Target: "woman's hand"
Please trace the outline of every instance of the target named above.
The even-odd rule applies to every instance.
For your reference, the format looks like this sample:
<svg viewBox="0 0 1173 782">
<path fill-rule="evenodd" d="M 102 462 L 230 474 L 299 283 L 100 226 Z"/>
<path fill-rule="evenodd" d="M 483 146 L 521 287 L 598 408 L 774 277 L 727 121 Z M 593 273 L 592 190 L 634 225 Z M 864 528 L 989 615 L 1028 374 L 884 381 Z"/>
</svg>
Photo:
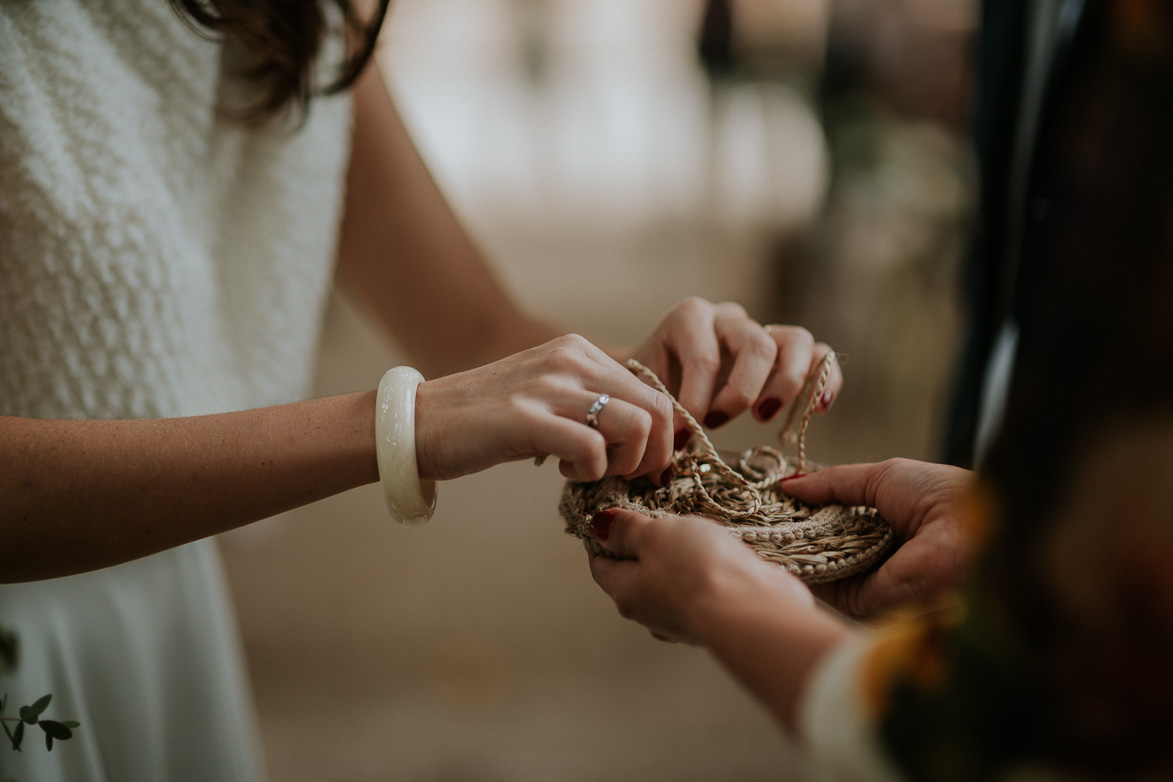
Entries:
<svg viewBox="0 0 1173 782">
<path fill-rule="evenodd" d="M 621 615 L 648 628 L 657 638 L 696 644 L 704 642 L 704 614 L 722 604 L 754 599 L 755 595 L 775 594 L 785 602 L 812 608 L 815 600 L 806 587 L 788 572 L 757 557 L 752 549 L 712 521 L 700 517 L 650 516 L 618 508 L 600 511 L 591 521 L 592 535 L 618 559 L 592 553 L 590 563 L 593 578 L 616 603 Z"/>
<path fill-rule="evenodd" d="M 669 398 L 641 382 L 632 373 L 582 337 L 568 335 L 479 368 L 421 383 L 416 392 L 416 447 L 420 477 L 427 479 L 449 479 L 473 473 L 503 462 L 552 455 L 559 458 L 562 475 L 575 480 L 596 480 L 606 475 L 638 476 L 648 474 L 659 484 L 672 456 L 672 410 Z M 603 393 L 611 399 L 597 415 L 597 429 L 586 425 L 587 412 Z"/>
<path fill-rule="evenodd" d="M 825 344 L 816 342 L 808 331 L 797 326 L 762 325 L 751 319 L 740 305 L 728 302 L 716 304 L 692 297 L 677 305 L 632 355 L 657 374 L 685 409 L 708 428 L 716 428 L 751 408 L 757 421 L 769 422 L 800 393 L 808 377 L 815 372 L 832 349 Z M 815 408 L 818 413 L 827 411 L 844 382 L 837 362 L 833 362 L 826 387 Z M 676 448 L 684 447 L 689 434 L 682 421 L 676 421 Z"/>
<path fill-rule="evenodd" d="M 904 459 L 894 459 L 879 463 L 835 466 L 803 476 L 784 479 L 782 489 L 800 501 L 816 505 L 829 503 L 875 507 L 896 533 L 899 547 L 875 572 L 813 587 L 814 593 L 848 616 L 863 620 L 897 609 L 931 610 L 939 607 L 964 578 L 973 556 L 973 545 L 963 519 L 965 498 L 973 482 L 973 473 L 959 468 Z"/>
<path fill-rule="evenodd" d="M 592 554 L 591 569 L 595 580 L 616 603 L 622 615 L 647 627 L 657 638 L 702 644 L 788 727 L 794 729 L 799 699 L 816 665 L 833 646 L 846 638 L 849 631 L 839 619 L 818 608 L 808 588 L 782 568 L 761 559 L 750 548 L 713 522 L 696 517 L 651 517 L 630 511 L 616 509 L 600 512 L 592 521 L 593 535 L 621 560 Z"/>
</svg>

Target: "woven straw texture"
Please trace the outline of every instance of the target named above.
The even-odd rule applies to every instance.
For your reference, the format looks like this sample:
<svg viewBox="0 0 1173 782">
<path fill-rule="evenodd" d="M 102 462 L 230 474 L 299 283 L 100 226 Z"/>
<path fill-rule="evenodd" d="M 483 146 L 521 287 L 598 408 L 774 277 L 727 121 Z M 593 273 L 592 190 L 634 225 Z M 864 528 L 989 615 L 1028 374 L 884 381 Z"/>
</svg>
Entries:
<svg viewBox="0 0 1173 782">
<path fill-rule="evenodd" d="M 805 432 L 815 405 L 828 379 L 832 356 L 827 357 L 820 373 L 794 401 L 781 439 L 797 445 L 797 455 L 793 463 L 779 451 L 765 445 L 737 454 L 718 453 L 699 424 L 673 398 L 673 404 L 695 432 L 689 446 L 673 455 L 674 479 L 662 488 L 641 477 L 631 482 L 615 475 L 595 482 L 566 482 L 559 506 L 568 533 L 583 540 L 589 551 L 610 556 L 590 534 L 590 520 L 596 512 L 611 508 L 631 509 L 655 515 L 699 515 L 718 521 L 765 559 L 779 564 L 807 583 L 830 582 L 870 570 L 880 563 L 894 545 L 893 531 L 874 509 L 833 505 L 811 507 L 781 493 L 778 482 L 785 476 L 817 468 L 805 459 Z M 632 359 L 628 367 L 667 395 L 668 391 L 651 371 Z M 805 398 L 806 406 L 796 434 L 791 429 L 800 402 Z"/>
</svg>

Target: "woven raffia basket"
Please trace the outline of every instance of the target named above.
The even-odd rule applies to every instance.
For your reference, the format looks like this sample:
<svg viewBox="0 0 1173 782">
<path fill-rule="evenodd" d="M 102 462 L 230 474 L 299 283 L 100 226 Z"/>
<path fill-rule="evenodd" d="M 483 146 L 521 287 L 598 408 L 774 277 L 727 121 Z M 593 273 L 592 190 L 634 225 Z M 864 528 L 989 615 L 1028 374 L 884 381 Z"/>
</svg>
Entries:
<svg viewBox="0 0 1173 782">
<path fill-rule="evenodd" d="M 821 372 L 797 398 L 808 400 L 797 435 L 790 435 L 797 445 L 797 457 L 793 466 L 780 451 L 762 445 L 739 454 L 719 454 L 696 420 L 673 399 L 673 404 L 695 433 L 689 446 L 673 455 L 674 478 L 665 487 L 657 487 L 643 477 L 630 482 L 614 475 L 595 482 L 567 482 L 559 506 L 568 533 L 583 540 L 589 551 L 610 556 L 590 533 L 590 520 L 596 512 L 611 508 L 625 508 L 656 515 L 699 515 L 718 521 L 765 559 L 779 564 L 807 583 L 831 582 L 877 567 L 894 544 L 893 531 L 874 509 L 836 505 L 811 507 L 781 493 L 779 479 L 815 468 L 805 460 L 805 431 L 816 401 L 820 397 L 829 376 L 832 357 L 828 355 Z M 637 362 L 629 360 L 628 367 L 667 395 L 668 391 L 654 374 Z M 783 431 L 789 434 L 798 404 L 796 400 Z"/>
</svg>

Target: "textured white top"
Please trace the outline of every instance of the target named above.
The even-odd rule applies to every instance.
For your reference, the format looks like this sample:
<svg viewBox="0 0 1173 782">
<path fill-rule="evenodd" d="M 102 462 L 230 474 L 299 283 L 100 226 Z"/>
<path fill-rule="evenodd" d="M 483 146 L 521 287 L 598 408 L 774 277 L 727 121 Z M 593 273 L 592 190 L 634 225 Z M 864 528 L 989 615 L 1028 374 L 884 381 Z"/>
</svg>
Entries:
<svg viewBox="0 0 1173 782">
<path fill-rule="evenodd" d="M 818 782 L 901 782 L 904 778 L 888 755 L 880 740 L 874 716 L 867 715 L 863 701 L 864 688 L 864 666 L 876 640 L 870 633 L 860 632 L 833 648 L 818 665 L 806 687 L 799 711 L 799 729 L 808 751 L 812 779 Z"/>
<path fill-rule="evenodd" d="M 350 118 L 348 98 L 318 99 L 301 129 L 251 128 L 220 111 L 245 99 L 245 85 L 231 77 L 234 47 L 201 36 L 162 0 L 26 0 L 0 4 L 0 414 L 60 418 L 170 417 L 246 409 L 305 397 L 337 238 Z M 52 692 L 51 715 L 84 723 L 75 738 L 46 753 L 35 728 L 20 756 L 0 745 L 0 777 L 39 782 L 103 780 L 238 780 L 258 777 L 250 708 L 233 622 L 212 544 L 205 541 L 94 574 L 0 588 L 0 624 L 17 632 L 23 649 L 19 668 L 0 687 L 18 705 Z"/>
</svg>

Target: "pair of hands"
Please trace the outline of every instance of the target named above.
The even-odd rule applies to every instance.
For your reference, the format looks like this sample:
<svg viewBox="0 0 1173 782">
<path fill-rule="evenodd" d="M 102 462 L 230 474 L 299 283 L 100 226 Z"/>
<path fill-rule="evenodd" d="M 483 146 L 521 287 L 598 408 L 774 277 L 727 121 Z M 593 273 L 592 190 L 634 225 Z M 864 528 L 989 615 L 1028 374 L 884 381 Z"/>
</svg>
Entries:
<svg viewBox="0 0 1173 782">
<path fill-rule="evenodd" d="M 770 421 L 801 392 L 808 376 L 831 351 L 798 326 L 761 326 L 735 303 L 713 304 L 695 297 L 678 304 L 634 352 L 612 356 L 579 336 L 565 336 L 476 369 L 425 382 L 417 389 L 416 446 L 420 476 L 431 479 L 452 479 L 507 461 L 528 459 L 547 454 L 559 458 L 562 475 L 577 480 L 596 480 L 606 475 L 643 476 L 663 484 L 674 451 L 684 446 L 691 432 L 675 414 L 669 400 L 635 376 L 619 362 L 632 356 L 657 374 L 690 414 L 712 429 L 750 409 L 759 421 Z M 817 410 L 825 413 L 841 388 L 843 376 L 835 363 Z M 587 411 L 602 393 L 611 396 L 594 429 L 586 425 Z"/>
<path fill-rule="evenodd" d="M 622 615 L 646 626 L 658 638 L 710 645 L 714 639 L 705 634 L 715 614 L 736 614 L 742 604 L 771 605 L 778 620 L 813 608 L 816 595 L 848 617 L 864 620 L 898 610 L 928 610 L 940 606 L 966 573 L 973 551 L 963 519 L 963 505 L 973 474 L 959 468 L 900 459 L 880 463 L 838 466 L 784 481 L 785 492 L 809 504 L 867 505 L 876 508 L 895 530 L 899 547 L 878 569 L 868 574 L 808 588 L 782 568 L 760 559 L 752 550 L 711 521 L 695 517 L 652 517 L 628 511 L 606 511 L 595 517 L 591 527 L 603 546 L 620 558 L 590 557 L 594 579 L 615 601 Z"/>
</svg>

